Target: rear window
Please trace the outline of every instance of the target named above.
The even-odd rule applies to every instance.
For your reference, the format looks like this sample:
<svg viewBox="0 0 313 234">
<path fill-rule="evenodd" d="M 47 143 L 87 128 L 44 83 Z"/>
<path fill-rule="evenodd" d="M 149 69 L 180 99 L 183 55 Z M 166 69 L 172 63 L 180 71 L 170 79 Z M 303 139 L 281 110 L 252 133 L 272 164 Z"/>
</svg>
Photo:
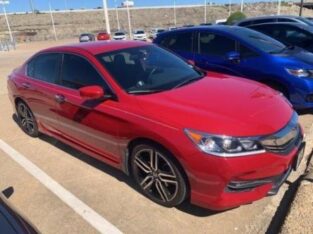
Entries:
<svg viewBox="0 0 313 234">
<path fill-rule="evenodd" d="M 193 33 L 191 32 L 185 32 L 181 33 L 175 33 L 168 35 L 162 39 L 161 38 L 160 44 L 161 46 L 169 49 L 174 51 L 191 52 L 192 52 L 193 38 Z"/>
<path fill-rule="evenodd" d="M 57 53 L 49 53 L 45 54 L 42 54 L 37 56 L 33 59 L 27 64 L 27 76 L 31 77 L 38 80 L 44 81 L 50 83 L 56 83 L 57 81 L 60 63 L 60 61 L 61 55 Z"/>
</svg>

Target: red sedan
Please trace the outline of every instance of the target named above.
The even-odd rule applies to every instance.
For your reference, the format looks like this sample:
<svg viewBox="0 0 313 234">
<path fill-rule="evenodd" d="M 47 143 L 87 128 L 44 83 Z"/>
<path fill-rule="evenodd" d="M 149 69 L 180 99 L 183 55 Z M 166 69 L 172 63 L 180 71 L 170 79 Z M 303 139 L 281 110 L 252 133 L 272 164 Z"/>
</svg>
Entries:
<svg viewBox="0 0 313 234">
<path fill-rule="evenodd" d="M 107 32 L 100 32 L 99 34 L 98 32 L 97 39 L 98 41 L 109 40 L 111 39 L 110 33 L 109 35 Z"/>
<path fill-rule="evenodd" d="M 193 203 L 210 209 L 221 210 L 239 206 L 276 193 L 293 168 L 295 169 L 301 160 L 304 147 L 302 130 L 298 122 L 298 117 L 284 97 L 275 91 L 261 84 L 248 80 L 215 73 L 204 73 L 176 56 L 154 45 L 132 41 L 111 41 L 63 46 L 44 50 L 36 54 L 19 68 L 13 71 L 8 80 L 9 96 L 16 110 L 20 126 L 26 134 L 35 137 L 42 133 L 52 136 L 90 155 L 123 171 L 134 178 L 140 190 L 153 201 L 168 207 L 175 206 L 188 199 Z"/>
</svg>

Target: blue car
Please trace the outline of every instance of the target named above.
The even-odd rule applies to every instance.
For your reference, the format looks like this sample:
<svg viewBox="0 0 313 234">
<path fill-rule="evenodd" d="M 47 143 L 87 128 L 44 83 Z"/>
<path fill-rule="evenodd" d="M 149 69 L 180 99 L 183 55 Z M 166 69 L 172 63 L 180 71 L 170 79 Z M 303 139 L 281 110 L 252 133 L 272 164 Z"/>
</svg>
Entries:
<svg viewBox="0 0 313 234">
<path fill-rule="evenodd" d="M 196 66 L 206 70 L 230 74 L 255 80 L 263 83 L 283 93 L 290 101 L 296 109 L 308 109 L 313 108 L 313 54 L 297 47 L 287 46 L 276 40 L 261 33 L 249 29 L 236 26 L 210 26 L 206 27 L 198 27 L 186 28 L 163 33 L 158 35 L 154 42 L 160 46 L 168 49 L 183 57 L 188 60 L 192 60 Z"/>
</svg>

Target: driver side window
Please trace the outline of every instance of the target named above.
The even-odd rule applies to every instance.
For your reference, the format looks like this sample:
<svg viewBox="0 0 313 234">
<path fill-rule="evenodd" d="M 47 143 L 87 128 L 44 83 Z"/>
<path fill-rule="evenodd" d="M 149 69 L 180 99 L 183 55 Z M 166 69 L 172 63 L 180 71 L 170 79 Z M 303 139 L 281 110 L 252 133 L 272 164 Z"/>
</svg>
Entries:
<svg viewBox="0 0 313 234">
<path fill-rule="evenodd" d="M 63 64 L 62 69 L 61 80 L 61 84 L 66 87 L 73 89 L 77 89 L 88 86 L 95 85 L 102 87 L 105 91 L 109 91 L 109 87 L 104 80 L 100 75 L 96 69 L 85 59 L 79 56 L 70 54 L 64 54 Z"/>
<path fill-rule="evenodd" d="M 219 35 L 207 32 L 200 32 L 199 41 L 199 54 L 223 57 L 229 52 L 237 50 L 236 49 L 236 45 L 235 41 L 226 37 Z"/>
</svg>

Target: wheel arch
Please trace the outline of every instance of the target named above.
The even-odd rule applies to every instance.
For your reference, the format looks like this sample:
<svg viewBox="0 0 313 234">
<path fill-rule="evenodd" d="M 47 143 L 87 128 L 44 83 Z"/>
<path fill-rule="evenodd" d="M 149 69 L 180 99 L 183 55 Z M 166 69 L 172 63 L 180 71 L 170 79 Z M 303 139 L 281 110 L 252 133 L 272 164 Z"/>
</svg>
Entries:
<svg viewBox="0 0 313 234">
<path fill-rule="evenodd" d="M 146 144 L 153 145 L 159 147 L 163 150 L 168 153 L 169 157 L 173 160 L 182 174 L 183 177 L 186 183 L 188 194 L 187 193 L 187 198 L 189 198 L 190 186 L 190 182 L 186 172 L 183 167 L 181 162 L 175 157 L 173 152 L 167 148 L 170 148 L 163 145 L 165 144 L 162 144 L 152 139 L 144 137 L 137 137 L 139 138 L 132 139 L 128 144 L 126 148 L 126 152 L 125 159 L 123 163 L 124 172 L 128 175 L 131 175 L 130 164 L 130 159 L 132 152 L 133 149 L 138 145 L 142 144 Z"/>
</svg>

